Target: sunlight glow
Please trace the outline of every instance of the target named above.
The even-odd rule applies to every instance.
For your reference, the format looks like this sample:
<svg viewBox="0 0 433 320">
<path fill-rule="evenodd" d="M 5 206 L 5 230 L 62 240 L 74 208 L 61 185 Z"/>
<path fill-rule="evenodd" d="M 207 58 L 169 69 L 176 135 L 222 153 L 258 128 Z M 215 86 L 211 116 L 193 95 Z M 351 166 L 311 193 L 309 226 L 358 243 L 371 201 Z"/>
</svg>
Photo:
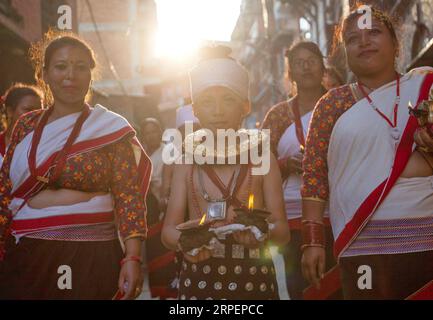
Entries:
<svg viewBox="0 0 433 320">
<path fill-rule="evenodd" d="M 156 50 L 155 54 L 160 57 L 178 59 L 193 54 L 196 49 L 200 47 L 203 41 L 229 41 L 240 11 L 240 0 L 156 0 L 158 15 L 158 30 L 156 38 Z"/>
</svg>

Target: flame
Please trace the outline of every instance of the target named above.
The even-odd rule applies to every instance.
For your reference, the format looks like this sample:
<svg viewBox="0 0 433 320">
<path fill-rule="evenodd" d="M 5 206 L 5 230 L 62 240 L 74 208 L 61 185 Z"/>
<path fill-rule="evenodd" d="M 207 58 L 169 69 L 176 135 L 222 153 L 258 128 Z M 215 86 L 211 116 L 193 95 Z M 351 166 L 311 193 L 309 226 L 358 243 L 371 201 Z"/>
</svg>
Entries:
<svg viewBox="0 0 433 320">
<path fill-rule="evenodd" d="M 249 195 L 248 204 L 248 208 L 249 210 L 253 210 L 254 206 L 254 195 L 252 194 Z"/>
<path fill-rule="evenodd" d="M 206 216 L 206 214 L 204 214 L 200 221 L 199 226 L 200 224 L 200 226 L 204 224 Z"/>
</svg>

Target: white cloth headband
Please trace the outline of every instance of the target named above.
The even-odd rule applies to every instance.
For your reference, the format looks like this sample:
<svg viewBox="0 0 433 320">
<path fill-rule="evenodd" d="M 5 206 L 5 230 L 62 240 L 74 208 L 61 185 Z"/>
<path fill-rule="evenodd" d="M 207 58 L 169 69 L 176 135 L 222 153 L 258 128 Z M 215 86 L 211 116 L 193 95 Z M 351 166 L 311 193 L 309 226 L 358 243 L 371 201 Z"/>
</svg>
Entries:
<svg viewBox="0 0 433 320">
<path fill-rule="evenodd" d="M 193 100 L 203 91 L 210 87 L 217 86 L 222 86 L 230 89 L 247 101 L 249 98 L 249 79 L 248 72 L 239 64 L 235 60 L 224 58 L 220 58 L 218 59 L 211 59 L 202 61 L 190 71 L 190 75 L 191 95 Z"/>
</svg>

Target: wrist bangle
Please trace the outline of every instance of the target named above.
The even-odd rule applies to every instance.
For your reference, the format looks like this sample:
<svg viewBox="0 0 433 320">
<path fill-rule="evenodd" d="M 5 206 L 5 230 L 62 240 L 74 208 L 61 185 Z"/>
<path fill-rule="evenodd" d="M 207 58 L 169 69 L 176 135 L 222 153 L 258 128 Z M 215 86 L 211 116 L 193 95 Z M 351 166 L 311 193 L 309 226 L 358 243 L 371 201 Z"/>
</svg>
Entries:
<svg viewBox="0 0 433 320">
<path fill-rule="evenodd" d="M 312 247 L 316 247 L 320 248 L 325 249 L 325 246 L 324 245 L 316 244 L 304 244 L 306 245 L 302 245 L 301 248 L 301 252 L 302 252 L 307 248 Z"/>
<path fill-rule="evenodd" d="M 135 261 L 139 263 L 141 266 L 142 262 L 142 259 L 138 256 L 128 256 L 124 258 L 123 258 L 120 263 L 121 266 L 123 266 L 126 262 L 131 261 Z"/>
<path fill-rule="evenodd" d="M 324 223 L 320 221 L 308 220 L 303 220 L 301 229 L 302 235 L 302 242 L 301 251 L 308 247 L 318 247 L 325 248 L 325 232 Z"/>
<path fill-rule="evenodd" d="M 308 224 L 323 225 L 324 225 L 324 222 L 323 221 L 309 220 L 302 220 L 302 224 L 304 225 L 305 223 L 305 225 Z"/>
</svg>

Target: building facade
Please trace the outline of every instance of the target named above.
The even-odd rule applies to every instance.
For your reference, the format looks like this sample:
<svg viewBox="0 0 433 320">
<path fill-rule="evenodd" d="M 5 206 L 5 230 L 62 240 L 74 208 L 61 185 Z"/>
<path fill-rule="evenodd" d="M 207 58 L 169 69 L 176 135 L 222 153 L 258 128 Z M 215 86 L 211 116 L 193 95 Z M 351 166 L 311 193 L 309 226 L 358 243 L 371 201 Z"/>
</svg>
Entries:
<svg viewBox="0 0 433 320">
<path fill-rule="evenodd" d="M 400 43 L 400 48 L 397 68 L 402 72 L 416 66 L 426 65 L 433 65 L 433 42 L 431 42 L 433 35 L 433 2 L 430 0 L 365 0 L 361 3 L 373 5 L 387 12 L 392 18 L 395 24 Z M 335 28 L 343 16 L 356 6 L 357 1 L 353 0 L 312 0 L 308 1 L 288 0 L 284 0 L 292 5 L 297 11 L 298 16 L 307 20 L 309 24 L 309 35 L 311 40 L 318 43 L 324 53 L 329 56 L 328 63 L 337 67 L 342 73 L 347 75 L 347 80 L 350 81 L 352 77 L 347 68 L 342 50 L 337 50 L 335 55 L 331 57 L 331 50 L 333 43 L 333 33 Z"/>
<path fill-rule="evenodd" d="M 77 30 L 76 17 L 76 0 L 0 0 L 0 69 L 1 73 L 0 82 L 0 92 L 2 92 L 14 82 L 23 82 L 34 83 L 33 71 L 28 56 L 28 51 L 31 43 L 40 40 L 45 32 L 51 27 L 56 29 L 62 15 L 59 11 L 59 7 L 65 5 L 69 6 L 71 15 L 71 25 L 73 30 Z"/>
<path fill-rule="evenodd" d="M 252 111 L 246 122 L 246 127 L 255 127 L 261 122 L 268 109 L 282 100 L 287 98 L 287 90 L 285 60 L 285 52 L 300 34 L 299 24 L 293 15 L 289 4 L 278 0 L 242 0 L 240 15 L 232 35 L 232 44 L 235 49 L 237 60 L 246 67 L 250 74 L 250 94 Z"/>
<path fill-rule="evenodd" d="M 96 92 L 94 102 L 104 103 L 110 108 L 124 116 L 134 123 L 138 123 L 140 119 L 149 116 L 156 116 L 156 103 L 153 91 L 148 89 L 159 83 L 159 68 L 153 54 L 154 41 L 157 25 L 157 17 L 156 4 L 154 0 L 108 0 L 104 1 L 84 0 L 77 0 L 77 15 L 79 35 L 91 45 L 96 54 L 98 65 L 96 76 L 93 86 Z"/>
<path fill-rule="evenodd" d="M 143 87 L 158 80 L 158 72 L 153 59 L 153 38 L 157 27 L 156 6 L 154 0 L 114 0 L 98 1 L 78 0 L 78 28 L 80 36 L 92 44 L 100 64 L 98 78 L 95 82 L 95 88 L 108 94 L 143 95 Z"/>
</svg>

